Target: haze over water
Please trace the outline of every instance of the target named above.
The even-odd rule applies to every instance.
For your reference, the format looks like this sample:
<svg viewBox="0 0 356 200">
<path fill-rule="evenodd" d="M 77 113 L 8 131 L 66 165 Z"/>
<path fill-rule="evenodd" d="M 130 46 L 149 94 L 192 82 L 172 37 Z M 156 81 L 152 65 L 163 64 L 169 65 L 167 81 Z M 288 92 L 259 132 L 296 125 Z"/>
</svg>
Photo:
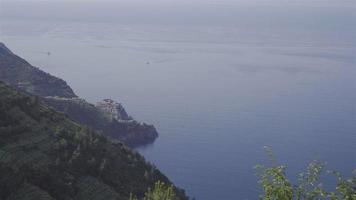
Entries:
<svg viewBox="0 0 356 200">
<path fill-rule="evenodd" d="M 305 168 L 312 159 L 328 161 L 327 169 L 337 169 L 349 176 L 356 167 L 356 62 L 356 14 L 354 1 L 256 1 L 250 4 L 245 1 L 204 1 L 166 3 L 156 0 L 151 5 L 138 1 L 130 4 L 126 1 L 107 1 L 103 3 L 78 1 L 74 3 L 54 1 L 36 2 L 2 1 L 0 12 L 0 38 L 8 47 L 34 65 L 67 81 L 77 94 L 93 103 L 107 97 L 120 101 L 134 118 L 154 124 L 161 135 L 154 144 L 137 149 L 149 160 L 159 167 L 172 181 L 186 190 L 189 195 L 200 200 L 210 200 L 257 199 L 258 192 L 254 168 L 257 163 L 267 163 L 263 147 L 270 146 L 280 162 L 288 164 L 288 174 L 294 176 Z"/>
</svg>

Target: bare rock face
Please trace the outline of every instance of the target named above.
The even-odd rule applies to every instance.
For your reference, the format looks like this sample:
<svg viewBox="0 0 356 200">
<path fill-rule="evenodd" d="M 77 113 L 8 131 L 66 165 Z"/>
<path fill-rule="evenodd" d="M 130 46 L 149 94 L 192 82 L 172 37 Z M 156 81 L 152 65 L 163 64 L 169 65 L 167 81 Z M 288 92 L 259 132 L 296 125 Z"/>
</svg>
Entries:
<svg viewBox="0 0 356 200">
<path fill-rule="evenodd" d="M 111 99 L 105 99 L 100 102 L 97 103 L 96 106 L 99 110 L 103 112 L 105 116 L 107 116 L 111 121 L 114 119 L 118 121 L 125 120 L 123 121 L 128 120 L 126 121 L 132 120 L 132 117 L 129 116 L 122 105 L 119 103 Z"/>
</svg>

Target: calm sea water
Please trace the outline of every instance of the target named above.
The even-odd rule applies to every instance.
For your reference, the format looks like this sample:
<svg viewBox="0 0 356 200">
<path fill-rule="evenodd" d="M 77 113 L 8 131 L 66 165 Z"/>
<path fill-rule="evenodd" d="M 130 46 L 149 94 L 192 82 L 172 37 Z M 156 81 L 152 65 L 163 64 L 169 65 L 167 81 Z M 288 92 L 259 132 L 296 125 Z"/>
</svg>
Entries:
<svg viewBox="0 0 356 200">
<path fill-rule="evenodd" d="M 335 14 L 334 21 L 324 26 L 310 28 L 308 24 L 303 28 L 275 28 L 246 26 L 212 25 L 140 25 L 136 24 L 67 22 L 63 21 L 52 22 L 37 20 L 6 20 L 1 22 L 2 32 L 1 39 L 15 52 L 33 64 L 50 73 L 65 79 L 80 96 L 93 103 L 107 97 L 120 101 L 134 118 L 154 124 L 161 135 L 154 144 L 138 149 L 148 160 L 156 165 L 173 181 L 199 200 L 211 200 L 256 199 L 259 193 L 253 168 L 258 163 L 268 163 L 263 146 L 270 146 L 278 158 L 279 162 L 288 165 L 288 175 L 293 176 L 305 169 L 308 162 L 314 159 L 328 161 L 327 169 L 337 169 L 349 176 L 356 165 L 356 68 L 355 61 L 356 49 L 355 30 L 336 26 L 340 16 Z M 51 52 L 50 57 L 45 52 Z"/>
</svg>

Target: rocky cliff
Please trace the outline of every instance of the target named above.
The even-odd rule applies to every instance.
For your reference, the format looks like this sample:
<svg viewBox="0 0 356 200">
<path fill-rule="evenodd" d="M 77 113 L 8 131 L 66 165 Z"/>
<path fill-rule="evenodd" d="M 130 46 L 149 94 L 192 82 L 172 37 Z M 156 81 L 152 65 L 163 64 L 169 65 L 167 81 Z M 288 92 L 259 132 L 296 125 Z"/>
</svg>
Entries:
<svg viewBox="0 0 356 200">
<path fill-rule="evenodd" d="M 100 102 L 97 103 L 96 106 L 99 110 L 101 110 L 103 114 L 109 118 L 109 120 L 128 121 L 132 120 L 132 117 L 129 116 L 123 106 L 119 103 L 111 99 L 105 99 Z"/>
<path fill-rule="evenodd" d="M 22 91 L 41 97 L 43 102 L 61 112 L 63 112 L 76 122 L 86 125 L 94 129 L 101 131 L 108 136 L 113 137 L 122 141 L 129 146 L 136 146 L 151 143 L 159 136 L 154 126 L 138 122 L 129 117 L 122 105 L 110 100 L 105 100 L 96 106 L 89 103 L 84 100 L 77 97 L 77 96 L 66 82 L 59 78 L 53 76 L 31 65 L 26 61 L 13 53 L 2 43 L 0 43 L 0 79 L 6 83 L 13 86 Z"/>
<path fill-rule="evenodd" d="M 151 143 L 158 137 L 158 133 L 153 125 L 148 125 L 144 123 L 140 123 L 128 117 L 120 118 L 114 118 L 111 113 L 102 110 L 102 108 L 98 108 L 82 99 L 78 98 L 67 98 L 51 97 L 41 98 L 46 104 L 51 106 L 57 110 L 66 113 L 72 119 L 79 123 L 84 124 L 97 130 L 102 131 L 106 135 L 111 137 L 116 138 L 123 142 L 130 147 L 134 147 Z"/>
</svg>

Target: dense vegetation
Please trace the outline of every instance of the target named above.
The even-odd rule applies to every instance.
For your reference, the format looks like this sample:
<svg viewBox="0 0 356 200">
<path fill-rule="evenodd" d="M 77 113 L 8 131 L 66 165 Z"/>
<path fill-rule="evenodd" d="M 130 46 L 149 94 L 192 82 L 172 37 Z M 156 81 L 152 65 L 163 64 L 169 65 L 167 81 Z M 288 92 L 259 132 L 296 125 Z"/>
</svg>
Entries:
<svg viewBox="0 0 356 200">
<path fill-rule="evenodd" d="M 117 139 L 132 147 L 151 143 L 159 136 L 154 126 L 140 123 L 134 120 L 129 123 L 110 119 L 106 118 L 98 108 L 82 99 L 79 99 L 67 83 L 61 79 L 53 76 L 31 65 L 23 59 L 11 52 L 4 44 L 0 43 L 0 80 L 24 92 L 41 97 L 41 101 L 57 110 L 66 114 L 73 120 L 77 122 L 102 132 L 106 135 Z"/>
<path fill-rule="evenodd" d="M 286 167 L 285 165 L 279 165 L 271 152 L 271 150 L 267 149 L 272 166 L 268 167 L 261 165 L 256 166 L 260 180 L 259 182 L 262 187 L 263 193 L 260 197 L 260 199 L 267 200 L 335 200 L 356 200 L 356 175 L 348 179 L 343 178 L 339 172 L 333 171 L 329 171 L 328 174 L 334 175 L 336 179 L 335 190 L 327 190 L 322 182 L 321 174 L 323 175 L 325 163 L 317 161 L 310 162 L 306 172 L 298 174 L 298 183 L 294 185 L 289 181 L 285 173 Z"/>
<path fill-rule="evenodd" d="M 129 199 L 131 194 L 137 194 L 138 198 L 142 198 L 148 188 L 153 188 L 155 183 L 159 181 L 168 185 L 173 185 L 160 171 L 145 161 L 143 157 L 128 148 L 120 142 L 109 139 L 93 130 L 75 123 L 62 114 L 42 104 L 37 97 L 23 94 L 0 82 L 0 199 L 10 200 L 33 199 L 52 199 L 63 200 L 72 199 L 76 200 L 99 199 L 107 200 L 114 199 Z M 183 192 L 175 187 L 172 188 L 178 199 L 187 199 Z"/>
</svg>

